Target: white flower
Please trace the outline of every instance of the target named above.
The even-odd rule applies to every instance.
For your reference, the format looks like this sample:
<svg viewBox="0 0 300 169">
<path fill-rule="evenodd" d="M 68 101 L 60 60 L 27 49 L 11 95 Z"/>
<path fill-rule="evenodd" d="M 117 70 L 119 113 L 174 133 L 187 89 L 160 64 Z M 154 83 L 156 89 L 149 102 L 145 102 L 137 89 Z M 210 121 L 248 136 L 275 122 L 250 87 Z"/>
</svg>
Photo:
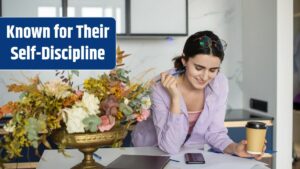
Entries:
<svg viewBox="0 0 300 169">
<path fill-rule="evenodd" d="M 80 106 L 81 106 L 85 107 L 88 111 L 87 113 L 90 115 L 95 115 L 99 113 L 100 113 L 99 108 L 99 103 L 100 103 L 99 99 L 92 94 L 90 94 L 86 92 L 85 92 L 82 99 L 81 103 L 77 104 Z"/>
<path fill-rule="evenodd" d="M 128 105 L 129 101 L 125 96 L 124 100 L 124 104 Z"/>
<path fill-rule="evenodd" d="M 144 109 L 149 109 L 151 105 L 151 100 L 149 96 L 144 96 L 146 97 L 142 97 L 141 102 L 141 107 Z"/>
<path fill-rule="evenodd" d="M 84 125 L 82 122 L 84 118 L 88 117 L 88 113 L 86 112 L 84 108 L 80 107 L 73 106 L 72 109 L 67 108 L 62 110 L 64 111 L 63 115 L 63 119 L 67 127 L 68 134 L 69 133 L 75 133 L 84 132 Z"/>
<path fill-rule="evenodd" d="M 13 132 L 15 128 L 15 125 L 14 125 L 12 120 L 11 119 L 8 123 L 3 126 L 3 129 L 7 132 Z"/>
<path fill-rule="evenodd" d="M 56 79 L 56 80 L 49 81 L 44 84 L 44 89 L 47 95 L 54 96 L 59 99 L 61 98 L 65 98 L 69 96 L 72 93 L 69 91 L 70 87 L 69 85 L 65 83 L 60 80 Z"/>
<path fill-rule="evenodd" d="M 72 133 L 85 132 L 84 128 L 85 126 L 83 123 L 83 119 L 91 115 L 95 115 L 99 113 L 100 113 L 99 108 L 99 103 L 100 103 L 99 99 L 92 94 L 86 93 L 84 93 L 82 100 L 77 102 L 76 103 L 71 109 L 69 108 L 67 108 L 63 109 L 63 119 L 66 124 L 68 133 Z"/>
</svg>

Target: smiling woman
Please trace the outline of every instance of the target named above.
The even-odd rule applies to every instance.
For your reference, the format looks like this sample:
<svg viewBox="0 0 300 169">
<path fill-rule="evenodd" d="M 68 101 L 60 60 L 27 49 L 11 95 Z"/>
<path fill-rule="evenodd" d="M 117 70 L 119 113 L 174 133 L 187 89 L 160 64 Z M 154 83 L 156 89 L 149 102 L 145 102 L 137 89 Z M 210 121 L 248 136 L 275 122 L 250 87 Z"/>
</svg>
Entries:
<svg viewBox="0 0 300 169">
<path fill-rule="evenodd" d="M 182 146 L 198 145 L 204 147 L 204 144 L 208 144 L 217 151 L 230 154 L 234 154 L 243 157 L 254 157 L 258 159 L 262 157 L 261 155 L 251 155 L 246 152 L 246 143 L 244 140 L 239 143 L 234 143 L 227 134 L 227 130 L 224 124 L 225 113 L 227 105 L 228 89 L 228 80 L 219 70 L 224 57 L 224 51 L 225 45 L 219 37 L 210 31 L 201 31 L 190 36 L 187 40 L 184 47 L 182 55 L 173 59 L 175 68 L 160 74 L 161 80 L 153 85 L 151 94 L 152 104 L 152 118 L 138 124 L 133 132 L 132 137 L 134 146 L 157 146 L 164 151 L 171 154 L 178 153 Z M 178 76 L 174 77 L 175 72 L 183 72 Z"/>
</svg>

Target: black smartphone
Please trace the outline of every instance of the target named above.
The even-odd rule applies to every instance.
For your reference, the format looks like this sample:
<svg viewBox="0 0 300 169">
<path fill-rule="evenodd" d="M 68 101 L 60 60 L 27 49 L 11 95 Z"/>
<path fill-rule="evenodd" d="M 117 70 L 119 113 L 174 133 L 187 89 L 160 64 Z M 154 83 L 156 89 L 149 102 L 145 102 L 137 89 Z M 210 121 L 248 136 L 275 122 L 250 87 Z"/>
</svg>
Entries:
<svg viewBox="0 0 300 169">
<path fill-rule="evenodd" d="M 185 156 L 185 160 L 186 164 L 205 164 L 205 161 L 203 155 L 200 153 L 186 153 Z"/>
</svg>

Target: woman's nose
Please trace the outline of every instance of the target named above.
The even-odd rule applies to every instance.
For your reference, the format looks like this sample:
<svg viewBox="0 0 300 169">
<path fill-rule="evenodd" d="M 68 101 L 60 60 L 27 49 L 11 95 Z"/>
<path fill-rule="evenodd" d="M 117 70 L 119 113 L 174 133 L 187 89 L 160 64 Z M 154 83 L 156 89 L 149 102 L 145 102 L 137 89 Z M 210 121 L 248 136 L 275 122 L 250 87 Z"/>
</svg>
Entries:
<svg viewBox="0 0 300 169">
<path fill-rule="evenodd" d="M 204 81 L 208 80 L 209 76 L 209 72 L 205 70 L 204 70 L 202 74 L 202 78 L 200 78 Z"/>
</svg>

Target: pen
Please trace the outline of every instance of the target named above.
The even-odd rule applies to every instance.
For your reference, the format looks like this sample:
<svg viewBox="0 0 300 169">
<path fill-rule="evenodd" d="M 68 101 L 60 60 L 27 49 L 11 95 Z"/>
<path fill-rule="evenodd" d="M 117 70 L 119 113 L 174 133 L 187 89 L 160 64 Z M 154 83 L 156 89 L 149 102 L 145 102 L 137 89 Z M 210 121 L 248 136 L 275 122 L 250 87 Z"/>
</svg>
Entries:
<svg viewBox="0 0 300 169">
<path fill-rule="evenodd" d="M 170 161 L 177 162 L 181 162 L 179 160 L 169 159 Z"/>
<path fill-rule="evenodd" d="M 181 69 L 183 70 L 179 70 L 171 74 L 173 76 L 177 75 L 181 73 L 185 72 L 185 69 Z M 159 79 L 155 82 L 157 83 L 161 81 L 161 79 Z"/>
<path fill-rule="evenodd" d="M 93 156 L 99 160 L 103 159 L 102 158 L 102 157 L 95 153 L 93 153 Z"/>
</svg>

